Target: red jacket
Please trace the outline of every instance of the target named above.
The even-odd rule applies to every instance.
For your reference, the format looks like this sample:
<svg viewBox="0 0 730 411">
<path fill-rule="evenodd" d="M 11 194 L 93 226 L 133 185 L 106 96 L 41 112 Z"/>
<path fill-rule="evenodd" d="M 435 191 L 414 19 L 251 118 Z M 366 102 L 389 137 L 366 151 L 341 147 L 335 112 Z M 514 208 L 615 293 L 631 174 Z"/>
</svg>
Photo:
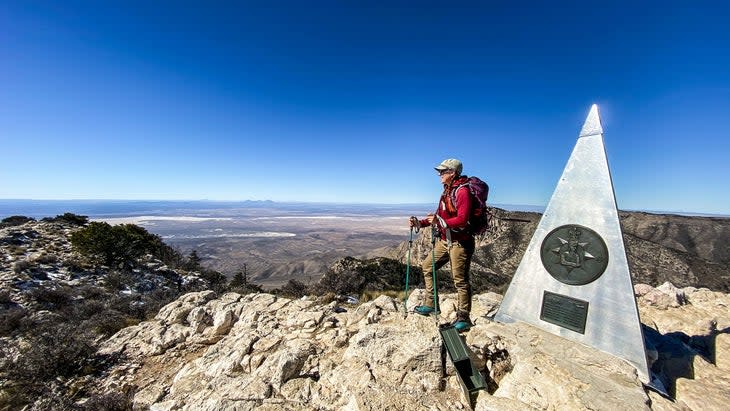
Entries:
<svg viewBox="0 0 730 411">
<path fill-rule="evenodd" d="M 451 185 L 445 188 L 441 196 L 436 214 L 442 218 L 446 224 L 446 227 L 442 227 L 436 218 L 434 222 L 439 225 L 441 239 L 446 241 L 446 229 L 451 229 L 451 241 L 457 241 L 470 239 L 473 235 L 466 229 L 467 223 L 472 212 L 472 199 L 467 186 L 459 187 L 467 182 L 468 178 L 465 176 L 460 176 L 452 181 Z M 422 219 L 419 224 L 423 227 L 430 226 L 428 219 Z M 454 197 L 451 193 L 456 189 Z M 456 201 L 451 201 L 453 197 Z"/>
</svg>

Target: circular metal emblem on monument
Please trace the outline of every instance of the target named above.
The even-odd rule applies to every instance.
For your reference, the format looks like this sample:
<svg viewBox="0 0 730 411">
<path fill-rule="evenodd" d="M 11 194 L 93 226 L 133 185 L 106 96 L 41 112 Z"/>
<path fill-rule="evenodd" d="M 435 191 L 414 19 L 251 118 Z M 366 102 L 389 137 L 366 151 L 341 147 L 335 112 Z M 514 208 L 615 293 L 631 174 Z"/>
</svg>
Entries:
<svg viewBox="0 0 730 411">
<path fill-rule="evenodd" d="M 569 285 L 586 285 L 600 277 L 606 269 L 608 261 L 608 249 L 603 239 L 595 231 L 583 226 L 573 224 L 561 226 L 551 231 L 544 239 L 541 246 L 541 259 L 544 267 L 556 280 Z"/>
</svg>

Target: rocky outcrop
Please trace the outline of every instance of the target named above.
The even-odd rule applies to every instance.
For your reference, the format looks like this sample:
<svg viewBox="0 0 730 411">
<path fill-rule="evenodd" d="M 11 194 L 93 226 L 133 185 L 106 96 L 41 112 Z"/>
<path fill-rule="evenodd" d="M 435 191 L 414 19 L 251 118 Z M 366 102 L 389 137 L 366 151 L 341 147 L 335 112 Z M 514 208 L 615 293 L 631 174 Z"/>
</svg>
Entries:
<svg viewBox="0 0 730 411">
<path fill-rule="evenodd" d="M 20 306 L 28 308 L 34 301 L 33 294 L 50 290 L 62 290 L 78 298 L 84 288 L 97 288 L 127 295 L 146 294 L 158 290 L 204 287 L 208 285 L 197 273 L 171 269 L 157 259 L 150 255 L 143 256 L 134 269 L 122 271 L 109 267 L 88 264 L 72 247 L 69 238 L 81 226 L 55 221 L 37 221 L 31 220 L 22 224 L 0 228 L 0 291 L 7 293 L 7 298 Z"/>
<path fill-rule="evenodd" d="M 186 292 L 209 288 L 211 283 L 202 273 L 170 268 L 151 253 L 119 264 L 115 267 L 101 266 L 72 247 L 69 237 L 83 226 L 83 218 L 65 214 L 64 217 L 40 221 L 13 218 L 10 223 L 5 219 L 0 230 L 0 409 L 83 409 L 74 404 L 78 392 L 108 361 L 94 354 L 101 341 L 125 327 L 156 315 L 162 306 L 172 301 L 184 305 L 184 300 L 174 301 Z M 158 353 L 182 341 L 178 336 L 169 335 L 147 336 L 159 344 Z M 126 399 L 114 395 L 104 398 L 89 398 L 89 409 L 105 409 L 114 396 L 120 404 Z M 213 317 L 212 322 L 217 333 L 225 333 L 229 318 Z M 125 242 L 119 241 L 119 249 L 124 250 Z M 208 321 L 205 317 L 195 319 L 200 323 Z M 165 251 L 164 246 L 148 252 Z M 173 318 L 168 320 L 172 325 L 180 319 Z M 159 253 L 165 258 L 175 255 Z"/>
<path fill-rule="evenodd" d="M 729 295 L 704 289 L 663 287 L 659 289 L 637 284 L 640 312 L 648 334 L 652 333 L 655 344 L 649 351 L 653 369 L 669 384 L 677 401 L 672 401 L 643 387 L 631 365 L 610 355 L 579 344 L 575 344 L 525 324 L 501 324 L 490 320 L 502 297 L 490 292 L 474 296 L 473 318 L 475 325 L 465 336 L 471 358 L 489 385 L 471 404 L 463 394 L 455 370 L 443 352 L 435 318 L 404 313 L 402 303 L 385 295 L 359 305 L 324 304 L 308 299 L 291 300 L 264 293 L 244 295 L 230 293 L 218 296 L 209 291 L 188 294 L 163 308 L 155 319 L 124 329 L 103 344 L 102 353 L 127 357 L 97 383 L 101 391 L 133 392 L 135 409 L 170 410 L 324 409 L 371 410 L 467 409 L 470 405 L 479 410 L 560 410 L 611 409 L 700 410 L 723 409 L 730 397 L 730 364 L 726 359 L 730 352 L 730 319 L 726 316 Z M 454 295 L 442 295 L 442 322 L 454 317 Z M 410 309 L 422 298 L 421 290 L 413 292 L 407 305 Z M 683 365 L 692 369 L 691 375 L 680 375 Z"/>
<path fill-rule="evenodd" d="M 730 305 L 730 295 L 703 288 L 686 287 L 679 290 L 668 282 L 655 289 L 642 285 L 635 286 L 645 337 L 654 348 L 648 351 L 652 369 L 660 378 L 671 394 L 676 397 L 676 405 L 693 410 L 726 410 L 730 393 L 730 317 L 727 312 Z"/>
</svg>

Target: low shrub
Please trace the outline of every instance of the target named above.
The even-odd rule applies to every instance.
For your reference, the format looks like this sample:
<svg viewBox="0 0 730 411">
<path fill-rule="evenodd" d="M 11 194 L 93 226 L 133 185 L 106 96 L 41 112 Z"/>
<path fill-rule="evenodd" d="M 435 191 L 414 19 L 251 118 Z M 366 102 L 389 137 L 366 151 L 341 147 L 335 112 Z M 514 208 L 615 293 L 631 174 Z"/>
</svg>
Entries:
<svg viewBox="0 0 730 411">
<path fill-rule="evenodd" d="M 0 220 L 0 228 L 2 228 L 21 225 L 31 221 L 35 221 L 35 219 L 30 217 L 15 215 L 17 216 L 11 216 Z"/>
<path fill-rule="evenodd" d="M 336 294 L 360 294 L 365 284 L 366 280 L 357 270 L 347 269 L 337 273 L 329 271 L 322 277 L 316 287 L 316 294 L 323 294 L 329 292 Z"/>
<path fill-rule="evenodd" d="M 139 321 L 144 321 L 153 318 L 159 311 L 162 307 L 173 301 L 177 298 L 178 294 L 168 290 L 158 290 L 149 294 L 148 294 L 140 301 L 132 302 L 126 306 L 126 314 Z"/>
<path fill-rule="evenodd" d="M 219 292 L 235 292 L 242 295 L 254 293 L 258 293 L 263 292 L 263 288 L 261 286 L 251 283 L 244 286 L 234 287 L 229 287 Z"/>
<path fill-rule="evenodd" d="M 62 288 L 36 287 L 30 291 L 30 297 L 38 304 L 45 309 L 52 310 L 58 310 L 70 304 L 74 299 L 70 289 Z"/>
<path fill-rule="evenodd" d="M 83 261 L 76 257 L 70 257 L 61 261 L 61 265 L 65 267 L 70 271 L 76 273 L 84 272 L 86 267 Z"/>
<path fill-rule="evenodd" d="M 33 267 L 29 272 L 28 275 L 34 280 L 46 281 L 49 280 L 48 274 L 46 271 L 42 270 L 37 267 Z"/>
<path fill-rule="evenodd" d="M 13 268 L 14 273 L 19 274 L 28 269 L 32 267 L 32 264 L 27 260 L 22 260 L 14 263 Z"/>
<path fill-rule="evenodd" d="M 122 313 L 125 317 L 125 321 L 130 324 L 137 323 L 149 319 L 157 313 L 155 312 L 150 317 L 149 312 L 158 306 L 150 296 L 144 300 L 140 298 L 135 298 L 125 295 L 123 296 L 116 296 L 112 298 L 107 302 L 106 307 L 109 310 L 113 310 Z M 160 304 L 158 309 L 167 304 L 167 300 L 163 297 L 157 297 L 163 300 Z M 147 304 L 147 300 L 151 300 L 150 304 Z"/>
<path fill-rule="evenodd" d="M 96 262 L 110 266 L 116 266 L 120 264 L 130 264 L 143 254 L 144 250 L 141 243 L 141 238 L 132 230 L 127 229 L 128 225 L 112 226 L 104 222 L 92 222 L 86 227 L 72 234 L 71 239 L 71 243 L 75 250 Z"/>
<path fill-rule="evenodd" d="M 146 254 L 151 254 L 167 264 L 178 263 L 184 259 L 176 250 L 165 244 L 159 236 L 149 233 L 143 228 L 133 224 L 124 224 L 112 226 L 104 222 L 91 222 L 85 227 L 77 231 L 71 235 L 72 248 L 95 263 L 100 263 L 112 267 L 130 267 L 136 265 L 139 258 Z"/>
<path fill-rule="evenodd" d="M 231 291 L 229 287 L 227 282 L 227 278 L 223 274 L 219 272 L 214 270 L 206 269 L 202 268 L 198 273 L 199 277 L 206 281 L 209 285 L 209 288 L 219 293 L 224 292 Z"/>
<path fill-rule="evenodd" d="M 49 394 L 49 385 L 58 378 L 66 379 L 72 376 L 79 375 L 84 368 L 84 364 L 90 359 L 95 351 L 92 336 L 81 332 L 73 325 L 65 323 L 60 324 L 50 321 L 45 321 L 34 324 L 34 332 L 26 334 L 27 343 L 17 346 L 19 354 L 12 360 L 5 363 L 2 371 L 7 379 L 7 385 L 11 390 L 16 387 L 14 401 L 20 403 L 32 403 Z"/>
<path fill-rule="evenodd" d="M 59 261 L 57 256 L 55 256 L 57 255 L 44 253 L 34 259 L 34 262 L 41 264 L 54 264 Z"/>
<path fill-rule="evenodd" d="M 88 217 L 86 216 L 74 214 L 74 213 L 67 212 L 62 215 L 58 215 L 53 218 L 44 218 L 43 221 L 49 221 L 53 222 L 64 223 L 72 225 L 81 226 L 86 225 L 89 221 Z"/>
<path fill-rule="evenodd" d="M 5 290 L 0 290 L 0 305 L 12 304 L 14 303 L 11 296 L 9 292 Z"/>
<path fill-rule="evenodd" d="M 133 288 L 136 282 L 136 276 L 132 273 L 124 271 L 119 271 L 115 270 L 110 272 L 106 275 L 104 280 L 104 284 L 107 289 L 111 291 L 119 291 L 124 290 L 129 288 Z"/>
<path fill-rule="evenodd" d="M 97 286 L 91 285 L 85 285 L 78 288 L 77 289 L 81 297 L 87 300 L 107 300 L 108 296 L 107 292 L 102 288 Z"/>
<path fill-rule="evenodd" d="M 92 331 L 96 334 L 106 337 L 108 337 L 114 334 L 123 328 L 124 328 L 137 322 L 135 321 L 129 321 L 129 318 L 124 314 L 118 311 L 110 309 L 104 309 L 104 310 L 90 316 L 82 323 L 84 328 Z"/>
<path fill-rule="evenodd" d="M 133 392 L 126 393 L 112 392 L 110 393 L 106 393 L 102 395 L 91 396 L 83 405 L 83 411 L 95 411 L 99 410 L 110 411 L 133 411 Z"/>
<path fill-rule="evenodd" d="M 0 308 L 0 337 L 6 337 L 14 335 L 21 327 L 28 314 L 26 310 L 18 306 L 13 307 Z"/>
<path fill-rule="evenodd" d="M 294 298 L 300 298 L 308 294 L 308 289 L 307 285 L 295 279 L 290 279 L 285 285 L 280 288 L 279 293 L 287 297 Z"/>
<path fill-rule="evenodd" d="M 325 273 L 317 284 L 312 287 L 314 292 L 318 294 L 329 292 L 341 294 L 361 295 L 365 290 L 375 291 L 396 290 L 404 288 L 405 280 L 406 266 L 396 260 L 385 258 L 379 258 L 364 260 L 360 260 L 350 257 L 346 257 L 340 261 L 337 271 L 330 269 Z M 416 285 L 422 278 L 422 272 L 419 267 L 411 267 L 409 280 L 409 284 Z"/>
<path fill-rule="evenodd" d="M 221 292 L 229 291 L 234 292 L 241 294 L 248 294 L 258 292 L 263 292 L 262 287 L 256 284 L 249 282 L 246 275 L 242 272 L 237 272 L 234 276 L 229 283 L 227 288 L 223 288 L 219 286 Z M 221 280 L 217 276 L 213 278 L 216 282 Z"/>
</svg>

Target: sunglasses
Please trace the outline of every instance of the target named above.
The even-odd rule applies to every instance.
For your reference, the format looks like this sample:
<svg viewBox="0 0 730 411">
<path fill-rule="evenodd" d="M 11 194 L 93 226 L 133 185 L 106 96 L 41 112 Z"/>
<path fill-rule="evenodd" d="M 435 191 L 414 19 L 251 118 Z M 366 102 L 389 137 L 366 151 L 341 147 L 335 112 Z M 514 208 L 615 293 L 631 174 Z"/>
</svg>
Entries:
<svg viewBox="0 0 730 411">
<path fill-rule="evenodd" d="M 448 174 L 453 172 L 453 170 L 449 169 L 446 169 L 442 170 L 437 170 L 437 174 L 440 175 Z"/>
</svg>

